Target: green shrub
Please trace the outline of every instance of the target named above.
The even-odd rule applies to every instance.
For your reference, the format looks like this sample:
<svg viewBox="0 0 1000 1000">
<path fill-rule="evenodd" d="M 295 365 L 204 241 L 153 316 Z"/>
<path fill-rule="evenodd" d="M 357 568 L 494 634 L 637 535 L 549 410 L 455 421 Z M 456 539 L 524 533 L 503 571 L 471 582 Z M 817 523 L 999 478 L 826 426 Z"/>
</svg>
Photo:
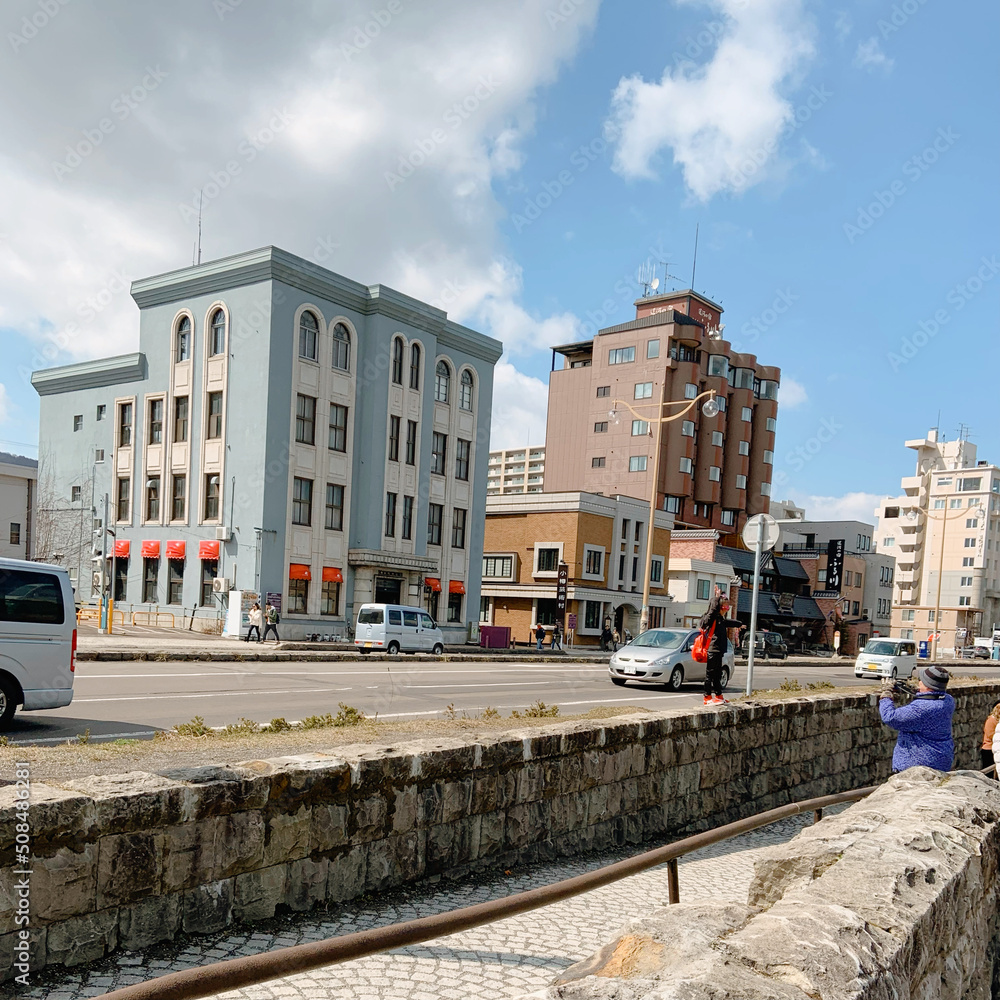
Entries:
<svg viewBox="0 0 1000 1000">
<path fill-rule="evenodd" d="M 333 721 L 333 725 L 337 727 L 349 727 L 357 725 L 364 721 L 365 717 L 363 712 L 342 702 L 338 704 L 339 710 Z"/>
<path fill-rule="evenodd" d="M 329 713 L 326 714 L 309 716 L 301 721 L 301 728 L 306 729 L 328 728 L 335 725 L 334 717 Z"/>
<path fill-rule="evenodd" d="M 190 722 L 186 723 L 178 724 L 173 727 L 175 733 L 180 736 L 187 736 L 198 737 L 211 735 L 213 730 L 205 724 L 203 717 L 199 716 L 195 716 Z"/>
<path fill-rule="evenodd" d="M 821 681 L 809 683 L 806 685 L 807 689 L 816 691 L 823 690 L 830 690 L 835 688 L 835 685 L 831 682 L 827 680 L 821 680 Z"/>
<path fill-rule="evenodd" d="M 273 732 L 280 732 L 292 730 L 292 727 L 282 716 L 271 720 L 268 726 L 268 731 Z"/>
<path fill-rule="evenodd" d="M 545 703 L 539 700 L 530 706 L 521 713 L 516 710 L 512 711 L 511 718 L 546 718 L 558 716 L 559 712 L 558 705 L 546 706 Z"/>
<path fill-rule="evenodd" d="M 779 687 L 779 690 L 790 692 L 803 690 L 800 683 L 797 679 L 790 679 L 785 677 Z"/>
<path fill-rule="evenodd" d="M 224 730 L 225 735 L 251 735 L 261 732 L 261 725 L 255 721 L 242 717 L 234 724 L 227 724 Z"/>
</svg>

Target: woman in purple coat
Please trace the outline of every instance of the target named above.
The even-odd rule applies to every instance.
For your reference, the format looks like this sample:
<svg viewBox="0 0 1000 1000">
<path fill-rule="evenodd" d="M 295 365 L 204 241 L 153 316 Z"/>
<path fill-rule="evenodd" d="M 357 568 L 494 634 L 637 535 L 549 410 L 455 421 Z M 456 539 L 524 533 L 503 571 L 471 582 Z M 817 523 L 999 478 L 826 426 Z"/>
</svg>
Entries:
<svg viewBox="0 0 1000 1000">
<path fill-rule="evenodd" d="M 941 771 L 950 771 L 954 757 L 954 743 L 952 735 L 952 719 L 955 708 L 954 698 L 945 692 L 950 675 L 945 668 L 932 664 L 919 671 L 918 692 L 909 704 L 897 707 L 891 697 L 892 681 L 884 681 L 879 703 L 880 715 L 884 723 L 899 733 L 892 760 L 893 771 L 898 772 L 914 766 L 925 766 Z"/>
</svg>

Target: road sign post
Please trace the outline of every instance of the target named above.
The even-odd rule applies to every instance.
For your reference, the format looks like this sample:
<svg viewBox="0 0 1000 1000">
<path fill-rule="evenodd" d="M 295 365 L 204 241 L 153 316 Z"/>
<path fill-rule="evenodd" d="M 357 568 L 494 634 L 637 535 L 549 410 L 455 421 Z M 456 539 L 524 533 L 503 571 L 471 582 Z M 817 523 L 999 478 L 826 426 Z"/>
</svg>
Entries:
<svg viewBox="0 0 1000 1000">
<path fill-rule="evenodd" d="M 754 565 L 753 588 L 751 604 L 751 617 L 748 640 L 749 644 L 748 653 L 746 691 L 747 696 L 752 695 L 752 683 L 755 649 L 755 642 L 759 597 L 761 560 L 763 551 L 772 549 L 776 543 L 779 535 L 779 530 L 776 520 L 768 514 L 758 514 L 749 519 L 743 529 L 742 538 L 747 547 L 754 551 Z"/>
</svg>

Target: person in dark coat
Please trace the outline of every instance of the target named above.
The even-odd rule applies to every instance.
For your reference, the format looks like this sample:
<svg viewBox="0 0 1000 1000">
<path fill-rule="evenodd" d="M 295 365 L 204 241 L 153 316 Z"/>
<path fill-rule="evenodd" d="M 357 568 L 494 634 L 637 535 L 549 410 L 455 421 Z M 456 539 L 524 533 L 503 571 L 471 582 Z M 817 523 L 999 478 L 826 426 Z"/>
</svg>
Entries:
<svg viewBox="0 0 1000 1000">
<path fill-rule="evenodd" d="M 892 680 L 883 681 L 879 704 L 880 717 L 885 724 L 898 732 L 897 743 L 893 753 L 892 766 L 894 773 L 916 766 L 925 766 L 941 771 L 950 771 L 954 758 L 954 743 L 952 733 L 952 720 L 956 702 L 946 691 L 950 673 L 943 667 L 932 664 L 919 671 L 918 691 L 909 704 L 896 707 L 892 697 Z"/>
<path fill-rule="evenodd" d="M 700 621 L 700 627 L 706 634 L 715 626 L 709 645 L 705 680 L 703 705 L 719 705 L 727 702 L 722 693 L 721 679 L 723 660 L 728 644 L 728 629 L 735 628 L 742 630 L 744 626 L 737 620 L 727 618 L 730 608 L 729 600 L 717 589 L 706 613 Z"/>
</svg>

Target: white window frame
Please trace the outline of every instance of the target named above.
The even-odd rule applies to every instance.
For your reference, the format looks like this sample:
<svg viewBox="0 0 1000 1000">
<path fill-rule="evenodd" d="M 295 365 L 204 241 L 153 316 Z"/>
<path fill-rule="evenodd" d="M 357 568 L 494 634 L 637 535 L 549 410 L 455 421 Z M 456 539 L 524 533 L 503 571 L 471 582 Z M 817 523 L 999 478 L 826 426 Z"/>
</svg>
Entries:
<svg viewBox="0 0 1000 1000">
<path fill-rule="evenodd" d="M 773 464 L 773 451 L 765 449 L 763 453 L 763 457 L 762 460 L 763 464 Z"/>
<path fill-rule="evenodd" d="M 649 382 L 638 383 L 634 384 L 634 400 L 647 399 L 652 399 L 652 394 L 653 384 L 650 380 Z"/>
<path fill-rule="evenodd" d="M 679 472 L 687 474 L 693 474 L 693 463 L 691 459 L 687 457 L 681 457 L 679 464 Z"/>
<path fill-rule="evenodd" d="M 711 442 L 713 447 L 724 447 L 724 437 L 722 431 L 712 431 Z"/>
<path fill-rule="evenodd" d="M 642 420 L 633 420 L 632 423 L 631 436 L 647 436 L 649 432 L 649 425 L 648 421 Z"/>
<path fill-rule="evenodd" d="M 534 546 L 532 558 L 532 576 L 537 578 L 548 579 L 556 579 L 558 576 L 558 565 L 564 561 L 564 543 L 552 541 L 536 541 Z M 540 571 L 538 568 L 538 560 L 540 551 L 548 549 L 558 549 L 557 568 L 555 571 Z"/>
<path fill-rule="evenodd" d="M 518 571 L 517 554 L 512 552 L 483 552 L 483 559 L 491 558 L 496 559 L 511 559 L 511 571 L 509 575 L 503 576 L 483 576 L 483 580 L 516 581 Z"/>
<path fill-rule="evenodd" d="M 711 466 L 709 469 L 709 481 L 718 482 L 721 480 L 721 467 Z"/>
<path fill-rule="evenodd" d="M 743 406 L 741 412 L 741 418 L 743 422 L 752 422 L 753 411 L 751 407 Z"/>
<path fill-rule="evenodd" d="M 744 475 L 736 475 L 736 488 L 745 490 L 747 485 L 747 477 Z"/>
<path fill-rule="evenodd" d="M 629 457 L 629 472 L 646 472 L 648 467 L 648 455 L 635 455 Z"/>
<path fill-rule="evenodd" d="M 750 446 L 749 441 L 742 440 L 738 442 L 738 454 L 745 457 L 749 456 L 750 450 Z"/>
<path fill-rule="evenodd" d="M 686 399 L 695 399 L 698 395 L 698 385 L 691 383 L 686 383 L 684 395 Z"/>
<path fill-rule="evenodd" d="M 598 581 L 604 581 L 607 567 L 607 552 L 606 547 L 583 543 L 583 555 L 580 575 L 582 579 Z M 601 554 L 601 565 L 602 571 L 599 575 L 587 572 L 587 564 L 588 556 L 592 551 Z"/>
</svg>

